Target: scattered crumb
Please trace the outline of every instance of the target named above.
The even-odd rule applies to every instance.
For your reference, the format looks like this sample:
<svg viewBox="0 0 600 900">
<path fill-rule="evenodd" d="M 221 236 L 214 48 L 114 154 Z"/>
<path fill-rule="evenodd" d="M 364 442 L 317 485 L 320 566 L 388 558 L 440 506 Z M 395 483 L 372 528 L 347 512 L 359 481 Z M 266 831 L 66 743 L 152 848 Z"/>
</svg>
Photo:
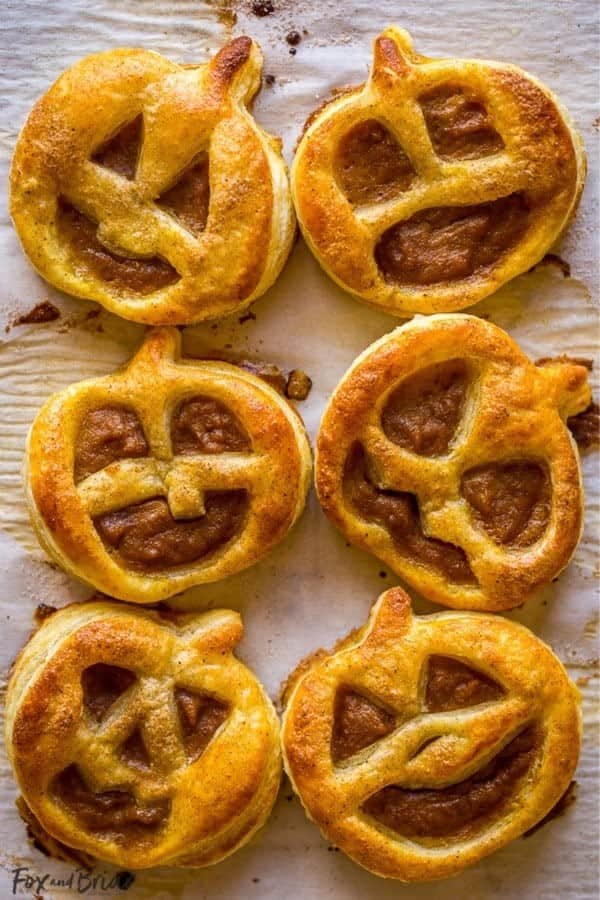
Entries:
<svg viewBox="0 0 600 900">
<path fill-rule="evenodd" d="M 545 817 L 541 819 L 538 823 L 524 833 L 523 837 L 529 837 L 551 820 L 560 816 L 574 803 L 577 798 L 577 781 L 572 781 L 563 795 L 556 804 Z"/>
<path fill-rule="evenodd" d="M 274 75 L 272 74 L 267 74 L 265 77 L 265 82 L 268 86 L 272 86 L 274 84 L 276 80 Z"/>
<path fill-rule="evenodd" d="M 312 387 L 312 381 L 308 375 L 301 370 L 297 369 L 293 369 L 289 374 L 285 390 L 285 395 L 290 399 L 301 401 L 306 399 Z"/>
<path fill-rule="evenodd" d="M 286 35 L 285 39 L 288 44 L 292 46 L 297 46 L 301 42 L 302 38 L 301 34 L 296 30 L 292 30 Z"/>
<path fill-rule="evenodd" d="M 290 47 L 289 52 L 290 55 L 296 55 L 297 51 L 296 47 Z"/>
<path fill-rule="evenodd" d="M 256 320 L 256 314 L 249 310 L 242 315 L 238 319 L 239 324 L 243 324 L 247 321 Z"/>
<path fill-rule="evenodd" d="M 60 310 L 49 301 L 42 301 L 34 306 L 29 312 L 22 315 L 13 320 L 12 325 L 14 327 L 27 324 L 38 324 L 47 323 L 59 319 L 61 315 Z"/>
<path fill-rule="evenodd" d="M 252 880 L 253 883 L 258 883 L 260 882 L 260 878 L 256 877 L 253 877 Z"/>
<path fill-rule="evenodd" d="M 251 6 L 251 10 L 253 14 L 259 17 L 264 17 L 274 12 L 274 5 L 272 0 L 254 0 Z"/>
<path fill-rule="evenodd" d="M 285 799 L 286 799 L 287 802 L 291 802 L 292 801 L 294 797 L 293 793 L 289 793 L 291 794 L 287 794 Z"/>
<path fill-rule="evenodd" d="M 379 572 L 379 577 L 383 579 L 387 577 L 387 572 L 382 570 L 382 571 Z"/>
<path fill-rule="evenodd" d="M 596 130 L 600 130 L 600 117 L 597 117 L 592 124 L 593 126 Z"/>
<path fill-rule="evenodd" d="M 532 267 L 529 271 L 532 272 L 540 267 L 547 266 L 554 266 L 562 273 L 563 277 L 568 278 L 571 274 L 570 264 L 559 256 L 555 254 L 549 253 L 544 256 L 537 264 Z"/>
<path fill-rule="evenodd" d="M 44 603 L 39 603 L 35 610 L 34 615 L 34 620 L 38 625 L 55 613 L 57 611 L 57 607 Z"/>
<path fill-rule="evenodd" d="M 91 320 L 99 317 L 101 310 L 100 308 L 96 308 L 91 310 L 86 314 L 86 320 Z"/>
<path fill-rule="evenodd" d="M 576 679 L 576 685 L 579 687 L 583 687 L 587 686 L 591 679 L 598 678 L 600 673 L 594 672 L 588 675 L 581 676 Z"/>
</svg>

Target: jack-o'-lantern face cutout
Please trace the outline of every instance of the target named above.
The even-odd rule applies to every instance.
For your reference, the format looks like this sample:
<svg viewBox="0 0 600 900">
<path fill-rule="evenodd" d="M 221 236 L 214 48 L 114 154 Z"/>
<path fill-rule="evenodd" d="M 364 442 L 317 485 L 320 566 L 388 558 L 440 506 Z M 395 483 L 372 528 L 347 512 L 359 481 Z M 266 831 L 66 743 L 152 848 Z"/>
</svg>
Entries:
<svg viewBox="0 0 600 900">
<path fill-rule="evenodd" d="M 50 399 L 35 420 L 28 443 L 26 477 L 33 522 L 45 548 L 67 569 L 107 594 L 138 602 L 156 602 L 196 584 L 220 579 L 255 562 L 287 532 L 303 508 L 310 470 L 310 449 L 299 417 L 275 390 L 244 370 L 223 362 L 179 360 L 179 333 L 167 329 L 151 332 L 137 355 L 123 370 L 105 378 L 75 385 Z"/>
<path fill-rule="evenodd" d="M 317 441 L 316 476 L 317 492 L 324 511 L 352 542 L 374 553 L 425 597 L 453 608 L 499 610 L 517 606 L 560 573 L 571 558 L 582 531 L 583 501 L 578 453 L 566 426 L 565 419 L 589 407 L 591 396 L 585 366 L 563 359 L 534 366 L 511 339 L 497 327 L 475 317 L 455 314 L 419 317 L 376 342 L 361 355 L 339 383 L 324 414 Z"/>
<path fill-rule="evenodd" d="M 557 239 L 576 207 L 585 175 L 584 145 L 550 91 L 517 67 L 487 61 L 425 58 L 414 52 L 409 34 L 392 26 L 376 39 L 371 75 L 363 86 L 342 91 L 309 118 L 292 167 L 292 192 L 303 235 L 325 271 L 345 289 L 393 314 L 432 313 L 464 308 L 494 292 L 503 283 L 533 266 Z"/>
<path fill-rule="evenodd" d="M 108 602 L 70 606 L 49 617 L 18 658 L 8 691 L 7 746 L 27 807 L 51 837 L 100 859 L 135 868 L 161 864 L 204 865 L 215 861 L 245 842 L 267 816 L 277 793 L 280 771 L 277 719 L 273 708 L 253 674 L 231 654 L 243 631 L 239 615 L 225 610 L 168 619 Z"/>
<path fill-rule="evenodd" d="M 305 808 L 327 837 L 357 862 L 378 874 L 407 881 L 430 880 L 449 876 L 514 839 L 545 816 L 567 788 L 578 760 L 580 727 L 576 689 L 549 648 L 521 626 L 498 617 L 469 613 L 446 613 L 417 618 L 412 615 L 408 596 L 398 587 L 380 596 L 366 627 L 341 642 L 331 654 L 319 654 L 303 663 L 287 684 L 282 735 L 285 767 Z"/>
<path fill-rule="evenodd" d="M 11 212 L 25 251 L 38 271 L 52 284 L 72 294 L 97 301 L 120 316 L 149 324 L 181 324 L 222 316 L 247 306 L 273 283 L 288 256 L 294 233 L 294 217 L 280 143 L 257 126 L 246 108 L 260 86 L 262 58 L 258 45 L 246 36 L 233 39 L 205 66 L 178 66 L 152 51 L 119 49 L 93 55 L 69 68 L 36 104 L 19 138 L 11 171 Z"/>
</svg>

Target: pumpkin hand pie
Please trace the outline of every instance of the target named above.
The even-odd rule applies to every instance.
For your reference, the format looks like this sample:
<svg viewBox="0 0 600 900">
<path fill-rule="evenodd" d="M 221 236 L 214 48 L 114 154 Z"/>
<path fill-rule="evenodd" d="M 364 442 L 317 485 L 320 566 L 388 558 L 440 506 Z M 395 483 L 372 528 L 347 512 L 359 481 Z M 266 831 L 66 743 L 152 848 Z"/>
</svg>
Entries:
<svg viewBox="0 0 600 900">
<path fill-rule="evenodd" d="M 451 311 L 472 305 L 539 261 L 564 230 L 575 211 L 584 181 L 586 167 L 584 146 L 557 98 L 540 82 L 515 66 L 482 60 L 429 59 L 416 54 L 407 32 L 391 26 L 376 39 L 371 73 L 365 85 L 342 91 L 309 117 L 292 166 L 292 191 L 299 222 L 307 243 L 325 271 L 346 290 L 396 316 Z"/>
<path fill-rule="evenodd" d="M 282 726 L 283 764 L 307 813 L 326 837 L 355 861 L 377 875 L 408 881 L 429 881 L 453 875 L 522 835 L 546 816 L 568 788 L 578 760 L 581 732 L 578 691 L 551 650 L 523 626 L 496 616 L 465 612 L 449 612 L 413 617 L 408 596 L 398 587 L 381 594 L 366 625 L 340 642 L 331 652 L 320 651 L 302 663 L 289 679 L 283 697 L 285 705 Z"/>
<path fill-rule="evenodd" d="M 166 618 L 157 614 L 107 601 L 67 606 L 46 619 L 17 658 L 10 677 L 6 700 L 6 747 L 22 797 L 19 805 L 43 847 L 67 849 L 134 870 L 158 865 L 203 866 L 217 862 L 247 842 L 268 817 L 278 791 L 281 772 L 278 722 L 275 710 L 255 676 L 231 653 L 243 634 L 239 614 L 226 610 Z"/>
<path fill-rule="evenodd" d="M 67 571 L 112 597 L 142 603 L 156 603 L 197 584 L 219 580 L 253 564 L 285 536 L 303 510 L 311 472 L 310 448 L 300 416 L 275 389 L 251 373 L 224 361 L 180 359 L 180 332 L 167 328 L 150 331 L 140 350 L 124 368 L 111 375 L 73 385 L 50 398 L 33 422 L 27 442 L 24 477 L 33 525 L 44 549 Z"/>
<path fill-rule="evenodd" d="M 124 318 L 150 324 L 184 324 L 218 317 L 243 309 L 267 290 L 280 273 L 290 250 L 295 231 L 295 221 L 280 141 L 260 129 L 247 108 L 260 86 L 262 58 L 258 45 L 246 36 L 230 41 L 207 65 L 178 66 L 154 52 L 137 49 L 110 50 L 87 57 L 65 72 L 35 105 L 17 141 L 11 172 L 11 212 L 19 237 L 32 264 L 47 281 L 70 294 L 95 301 Z"/>
<path fill-rule="evenodd" d="M 518 606 L 557 576 L 568 563 L 581 537 L 584 505 L 579 455 L 565 420 L 589 407 L 591 397 L 587 368 L 564 357 L 535 366 L 505 332 L 485 320 L 462 314 L 440 314 L 416 318 L 375 342 L 358 357 L 337 386 L 324 413 L 318 435 L 315 467 L 318 498 L 326 514 L 352 543 L 374 554 L 424 597 L 450 607 L 497 611 Z"/>
</svg>

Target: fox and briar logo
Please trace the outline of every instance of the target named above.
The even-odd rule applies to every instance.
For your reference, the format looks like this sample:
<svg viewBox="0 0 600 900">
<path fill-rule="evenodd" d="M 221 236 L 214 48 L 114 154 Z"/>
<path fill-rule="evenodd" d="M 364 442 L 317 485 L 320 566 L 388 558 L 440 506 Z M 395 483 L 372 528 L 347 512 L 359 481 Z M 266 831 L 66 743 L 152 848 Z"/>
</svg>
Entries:
<svg viewBox="0 0 600 900">
<path fill-rule="evenodd" d="M 131 872 L 125 871 L 114 873 L 103 872 L 99 873 L 83 869 L 72 870 L 67 876 L 60 878 L 49 873 L 41 874 L 35 873 L 28 867 L 18 867 L 11 871 L 13 879 L 12 888 L 12 895 L 26 893 L 42 894 L 46 890 L 53 888 L 67 888 L 78 894 L 91 896 L 120 891 L 127 891 L 135 881 L 135 877 Z"/>
</svg>

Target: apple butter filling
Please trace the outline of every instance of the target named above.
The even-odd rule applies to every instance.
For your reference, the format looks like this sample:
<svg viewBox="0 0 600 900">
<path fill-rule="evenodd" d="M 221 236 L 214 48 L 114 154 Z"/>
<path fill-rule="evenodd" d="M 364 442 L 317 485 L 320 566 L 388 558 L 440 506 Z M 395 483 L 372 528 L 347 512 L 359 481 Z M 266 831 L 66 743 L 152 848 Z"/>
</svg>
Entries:
<svg viewBox="0 0 600 900">
<path fill-rule="evenodd" d="M 229 713 L 228 705 L 210 696 L 197 694 L 185 688 L 179 687 L 175 689 L 175 700 L 179 717 L 185 750 L 190 762 L 198 759 L 204 751 L 217 730 L 227 718 Z"/>
<path fill-rule="evenodd" d="M 174 216 L 187 230 L 197 235 L 203 232 L 206 226 L 208 215 L 210 197 L 209 166 L 207 154 L 201 154 L 180 176 L 177 182 L 160 196 L 156 202 L 159 207 Z"/>
<path fill-rule="evenodd" d="M 425 707 L 430 712 L 442 712 L 464 708 L 501 699 L 505 694 L 504 689 L 492 679 L 462 662 L 453 658 L 434 655 L 428 659 L 425 694 Z"/>
<path fill-rule="evenodd" d="M 153 570 L 192 563 L 205 557 L 227 543 L 241 530 L 248 510 L 248 495 L 243 489 L 224 492 L 205 492 L 205 514 L 198 518 L 179 520 L 173 519 L 165 498 L 156 498 L 96 517 L 94 523 L 103 541 L 117 552 L 122 559 L 132 566 L 144 570 Z"/>
<path fill-rule="evenodd" d="M 356 443 L 351 450 L 346 463 L 344 475 L 344 492 L 347 502 L 367 521 L 376 523 L 387 530 L 400 553 L 413 561 L 433 569 L 442 576 L 460 584 L 474 584 L 476 581 L 464 551 L 459 547 L 425 535 L 421 526 L 418 502 L 415 496 L 409 493 L 377 488 L 369 477 L 367 461 L 363 447 Z"/>
<path fill-rule="evenodd" d="M 97 234 L 97 223 L 78 210 L 64 198 L 59 198 L 56 221 L 57 233 L 62 243 L 68 247 L 73 260 L 74 268 L 80 271 L 84 277 L 90 277 L 107 282 L 115 289 L 134 293 L 144 296 L 173 284 L 179 280 L 179 274 L 169 263 L 159 257 L 132 257 L 125 255 L 117 255 L 101 243 Z"/>
<path fill-rule="evenodd" d="M 143 117 L 141 115 L 124 126 L 97 149 L 92 156 L 92 161 L 115 172 L 128 180 L 134 180 L 143 137 Z"/>
<path fill-rule="evenodd" d="M 536 462 L 526 461 L 516 461 L 483 465 L 465 472 L 462 477 L 462 493 L 470 505 L 475 522 L 488 533 L 495 542 L 510 547 L 527 547 L 541 538 L 548 525 L 551 509 L 551 483 L 546 469 Z"/>
<path fill-rule="evenodd" d="M 445 788 L 413 790 L 393 785 L 385 787 L 369 798 L 363 806 L 364 811 L 390 829 L 406 837 L 429 838 L 467 837 L 499 814 L 516 791 L 534 763 L 539 748 L 539 739 L 534 726 L 529 726 L 514 738 L 488 763 L 468 779 Z"/>
<path fill-rule="evenodd" d="M 380 238 L 375 249 L 376 261 L 386 281 L 398 284 L 429 285 L 457 281 L 491 270 L 519 241 L 527 231 L 529 206 L 525 197 L 518 192 L 505 197 L 478 205 L 447 207 L 435 207 L 421 211 L 389 228 Z"/>
<path fill-rule="evenodd" d="M 174 454 L 192 454 L 196 453 L 213 454 L 231 451 L 249 451 L 251 447 L 250 439 L 232 412 L 220 402 L 210 397 L 196 396 L 181 403 L 173 415 L 171 423 L 171 441 Z"/>
<path fill-rule="evenodd" d="M 426 456 L 437 456 L 447 453 L 462 416 L 463 406 L 470 380 L 467 365 L 463 360 L 454 359 L 426 367 L 403 381 L 390 395 L 383 409 L 381 419 L 384 432 L 392 442 L 415 453 Z"/>
<path fill-rule="evenodd" d="M 335 164 L 339 185 L 352 205 L 364 205 L 390 200 L 409 187 L 415 175 L 415 171 L 409 159 L 391 133 L 382 124 L 375 120 L 367 120 L 352 127 L 340 142 L 337 149 Z"/>
<path fill-rule="evenodd" d="M 76 483 L 114 462 L 123 458 L 135 458 L 147 456 L 149 450 L 141 423 L 133 410 L 121 407 L 101 407 L 88 412 L 81 423 L 75 447 L 74 462 L 74 476 Z"/>
<path fill-rule="evenodd" d="M 393 731 L 396 726 L 395 716 L 370 699 L 348 687 L 340 687 L 335 696 L 333 726 L 331 742 L 332 760 L 336 763 L 344 760 Z"/>
<path fill-rule="evenodd" d="M 419 100 L 433 147 L 439 156 L 446 159 L 473 159 L 496 153 L 503 149 L 504 142 L 493 126 L 487 111 L 475 94 L 467 89 L 450 85 L 445 85 L 434 89 L 422 95 Z"/>
<path fill-rule="evenodd" d="M 133 828 L 148 830 L 159 828 L 170 814 L 170 801 L 166 798 L 143 803 L 136 799 L 130 792 L 118 789 L 95 793 L 87 787 L 76 765 L 71 765 L 56 777 L 52 785 L 52 792 L 77 819 L 81 826 L 91 831 L 108 831 L 126 834 Z"/>
<path fill-rule="evenodd" d="M 136 680 L 136 675 L 130 670 L 119 666 L 101 663 L 97 663 L 86 668 L 81 674 L 81 683 L 84 707 L 96 722 L 101 722 L 119 697 L 133 685 Z"/>
</svg>

